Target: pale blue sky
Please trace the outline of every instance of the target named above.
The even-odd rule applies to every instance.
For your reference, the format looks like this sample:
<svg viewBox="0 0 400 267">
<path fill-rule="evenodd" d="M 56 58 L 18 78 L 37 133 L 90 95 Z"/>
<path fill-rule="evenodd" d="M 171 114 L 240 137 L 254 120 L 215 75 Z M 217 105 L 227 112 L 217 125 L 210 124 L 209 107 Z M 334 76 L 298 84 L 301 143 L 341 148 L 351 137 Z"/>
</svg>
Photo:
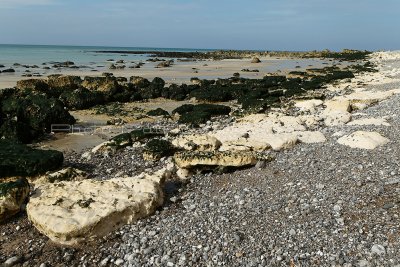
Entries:
<svg viewBox="0 0 400 267">
<path fill-rule="evenodd" d="M 400 49 L 400 36 L 398 28 L 400 24 L 400 0 L 232 0 L 51 0 L 0 0 L 0 43 L 87 45 L 126 46 L 243 49 L 282 50 L 309 50 L 326 48 L 335 50 L 347 48 L 375 50 L 384 49 Z"/>
</svg>

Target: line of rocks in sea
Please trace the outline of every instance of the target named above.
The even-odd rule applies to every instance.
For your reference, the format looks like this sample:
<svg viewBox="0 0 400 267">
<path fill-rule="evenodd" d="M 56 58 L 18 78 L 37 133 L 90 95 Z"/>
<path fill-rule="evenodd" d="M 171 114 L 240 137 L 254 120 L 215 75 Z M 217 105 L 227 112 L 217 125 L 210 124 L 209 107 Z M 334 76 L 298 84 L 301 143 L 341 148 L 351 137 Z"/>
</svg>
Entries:
<svg viewBox="0 0 400 267">
<path fill-rule="evenodd" d="M 344 49 L 342 52 L 336 52 L 328 50 L 304 52 L 282 51 L 267 51 L 245 50 L 223 50 L 200 52 L 159 51 L 140 51 L 118 50 L 96 51 L 94 52 L 101 53 L 127 54 L 148 55 L 151 57 L 172 58 L 181 58 L 205 60 L 206 59 L 220 60 L 225 59 L 239 59 L 257 57 L 278 57 L 301 58 L 324 58 L 344 60 L 348 61 L 351 60 L 363 60 L 372 52 L 355 50 Z"/>
<path fill-rule="evenodd" d="M 289 78 L 282 76 L 267 76 L 262 79 L 253 80 L 237 78 L 212 81 L 193 79 L 196 84 L 164 87 L 165 82 L 157 77 L 151 82 L 139 77 L 132 77 L 130 82 L 110 76 L 84 79 L 74 76 L 52 76 L 45 80 L 20 81 L 16 89 L 2 90 L 1 107 L 3 138 L 29 142 L 45 133 L 51 123 L 75 123 L 65 108 L 80 109 L 107 102 L 122 100 L 131 101 L 132 95 L 147 99 L 163 96 L 173 100 L 177 89 L 186 98 L 195 98 L 199 101 L 215 102 L 237 100 L 242 108 L 234 112 L 230 107 L 213 104 L 183 105 L 172 112 L 178 115 L 178 122 L 187 125 L 195 125 L 201 128 L 177 128 L 169 132 L 155 132 L 150 129 L 139 129 L 119 135 L 81 155 L 82 162 L 89 163 L 95 158 L 111 158 L 122 151 L 141 152 L 145 161 L 161 161 L 159 170 L 131 176 L 121 176 L 108 180 L 87 179 L 80 170 L 67 169 L 37 177 L 52 169 L 59 169 L 63 162 L 63 155 L 52 150 L 45 151 L 32 149 L 24 145 L 7 140 L 0 141 L 1 175 L 6 182 L 13 176 L 30 177 L 30 182 L 35 185 L 27 207 L 28 217 L 40 231 L 57 243 L 75 244 L 102 236 L 122 224 L 129 223 L 153 213 L 164 201 L 164 180 L 175 179 L 187 180 L 193 173 L 212 170 L 225 171 L 232 168 L 267 164 L 273 158 L 269 152 L 291 148 L 298 142 L 309 143 L 326 141 L 324 135 L 318 130 L 324 127 L 345 124 L 351 121 L 351 111 L 362 109 L 400 92 L 396 91 L 384 92 L 358 91 L 350 92 L 346 95 L 319 93 L 319 89 L 339 80 L 347 79 L 341 92 L 346 92 L 346 86 L 367 82 L 364 75 L 355 77 L 353 72 L 374 71 L 369 62 L 344 70 L 332 67 L 306 72 L 303 77 Z M 30 189 L 29 183 L 24 177 L 1 184 L 2 217 L 7 218 L 18 212 L 28 196 Z M 373 139 L 376 147 L 388 142 L 383 138 L 377 138 L 376 134 L 361 133 L 350 137 L 350 145 L 361 147 Z M 225 118 L 229 115 L 238 118 L 222 124 L 219 116 Z M 158 110 L 149 115 L 166 117 L 165 111 Z M 379 74 L 372 72 L 373 79 L 384 79 Z M 31 136 L 25 136 L 29 129 Z"/>
<path fill-rule="evenodd" d="M 192 84 L 172 84 L 166 87 L 164 80 L 156 77 L 151 81 L 141 77 L 133 76 L 129 79 L 122 77 L 115 77 L 108 73 L 101 77 L 87 77 L 56 75 L 51 75 L 44 79 L 34 79 L 22 80 L 18 82 L 16 88 L 1 90 L 0 135 L 5 138 L 12 138 L 27 143 L 31 142 L 50 130 L 50 125 L 55 123 L 74 124 L 74 119 L 68 114 L 68 110 L 79 110 L 114 102 L 146 101 L 160 97 L 179 101 L 194 98 L 198 101 L 215 102 L 222 102 L 236 100 L 246 112 L 262 112 L 272 107 L 281 105 L 285 99 L 302 95 L 319 89 L 326 84 L 342 79 L 353 78 L 355 73 L 362 71 L 373 71 L 373 67 L 368 61 L 343 69 L 334 66 L 317 69 L 310 69 L 302 73 L 289 73 L 288 77 L 272 75 L 259 79 L 246 79 L 236 76 L 229 79 L 203 80 L 192 78 Z M 195 124 L 208 120 L 213 115 L 206 112 L 195 112 L 183 117 L 180 121 Z M 325 97 L 321 93 L 319 97 Z"/>
</svg>

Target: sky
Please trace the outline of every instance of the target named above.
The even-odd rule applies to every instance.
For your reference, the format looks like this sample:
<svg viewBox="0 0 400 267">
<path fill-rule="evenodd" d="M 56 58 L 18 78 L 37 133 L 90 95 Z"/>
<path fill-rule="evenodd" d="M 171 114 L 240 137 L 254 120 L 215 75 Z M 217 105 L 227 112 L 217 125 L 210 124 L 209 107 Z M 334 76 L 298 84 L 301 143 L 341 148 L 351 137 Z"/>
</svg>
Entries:
<svg viewBox="0 0 400 267">
<path fill-rule="evenodd" d="M 398 28 L 400 24 L 400 0 L 239 0 L 24 0 L 0 0 L 0 44 L 39 44 L 149 47 L 276 50 L 285 50 L 298 51 L 327 49 L 340 50 L 344 48 L 374 50 L 393 50 L 400 49 L 400 36 Z"/>
</svg>

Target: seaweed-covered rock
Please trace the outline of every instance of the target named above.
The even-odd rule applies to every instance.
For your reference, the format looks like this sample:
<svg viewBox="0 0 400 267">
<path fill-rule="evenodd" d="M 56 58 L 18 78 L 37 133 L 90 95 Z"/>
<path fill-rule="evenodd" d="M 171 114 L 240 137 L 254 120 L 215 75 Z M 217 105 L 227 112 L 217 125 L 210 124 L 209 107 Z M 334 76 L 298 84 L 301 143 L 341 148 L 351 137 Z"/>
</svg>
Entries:
<svg viewBox="0 0 400 267">
<path fill-rule="evenodd" d="M 172 114 L 177 114 L 181 115 L 185 113 L 193 111 L 194 107 L 194 105 L 190 104 L 186 104 L 182 105 L 178 107 L 172 111 Z"/>
<path fill-rule="evenodd" d="M 140 88 L 140 94 L 143 99 L 152 99 L 157 98 L 162 96 L 162 94 L 164 87 L 165 83 L 164 80 L 158 77 L 155 77 L 149 86 L 144 88 Z"/>
<path fill-rule="evenodd" d="M 147 115 L 150 116 L 159 116 L 168 117 L 170 116 L 168 112 L 165 110 L 161 108 L 156 108 L 158 109 L 151 110 L 147 112 Z"/>
<path fill-rule="evenodd" d="M 196 89 L 190 92 L 189 97 L 192 98 L 196 98 L 196 99 L 201 101 L 216 102 L 223 102 L 228 101 L 233 99 L 232 94 L 231 94 L 229 89 L 219 86 L 213 86 L 209 87 L 202 87 L 198 89 Z"/>
<path fill-rule="evenodd" d="M 11 217 L 19 212 L 22 205 L 25 201 L 28 196 L 30 191 L 30 187 L 28 182 L 24 177 L 15 181 L 11 181 L 4 183 L 0 183 L 0 222 L 1 222 Z"/>
<path fill-rule="evenodd" d="M 0 140 L 0 177 L 27 176 L 31 176 L 43 173 L 60 168 L 63 162 L 63 155 L 61 152 L 53 150 L 40 150 L 31 148 L 25 145 L 16 143 L 5 140 Z"/>
<path fill-rule="evenodd" d="M 172 111 L 173 114 L 178 113 L 180 116 L 178 122 L 180 123 L 184 123 L 196 126 L 202 124 L 206 122 L 213 116 L 223 115 L 227 115 L 231 112 L 231 108 L 227 106 L 222 105 L 210 104 L 201 104 L 195 105 L 185 104 Z"/>
<path fill-rule="evenodd" d="M 114 94 L 118 93 L 119 87 L 119 85 L 116 78 L 114 77 L 85 77 L 83 83 L 82 81 L 82 86 L 90 90 L 100 92 L 102 93 L 106 101 L 111 101 Z"/>
<path fill-rule="evenodd" d="M 220 115 L 229 115 L 230 111 L 231 113 L 231 108 L 227 106 L 223 105 L 211 104 L 198 104 L 193 107 L 193 111 L 196 112 L 205 112 L 209 113 L 213 116 Z"/>
<path fill-rule="evenodd" d="M 171 84 L 168 88 L 164 88 L 162 91 L 162 92 L 161 96 L 165 98 L 174 100 L 181 101 L 185 99 L 187 95 L 188 89 L 188 88 L 185 84 L 181 85 Z"/>
<path fill-rule="evenodd" d="M 231 108 L 227 106 L 223 105 L 211 104 L 201 104 L 195 105 L 189 104 L 185 104 L 177 108 L 172 111 L 172 114 L 177 114 L 181 115 L 185 113 L 192 112 L 204 112 L 208 113 L 213 116 L 218 115 L 227 115 L 231 112 Z"/>
<path fill-rule="evenodd" d="M 130 132 L 131 138 L 133 142 L 135 142 L 153 138 L 156 137 L 161 137 L 165 135 L 165 134 L 162 130 L 158 129 L 146 128 L 140 128 L 142 129 L 137 129 Z"/>
<path fill-rule="evenodd" d="M 41 136 L 46 132 L 50 132 L 52 124 L 71 124 L 75 123 L 75 119 L 65 110 L 64 105 L 61 101 L 53 98 L 48 98 L 42 94 L 35 94 L 31 93 L 26 95 L 22 94 L 10 96 L 0 100 L 1 113 L 3 118 L 3 122 L 0 128 L 0 136 L 9 139 L 16 139 L 26 143 L 28 143 Z"/>
<path fill-rule="evenodd" d="M 207 122 L 207 121 L 211 119 L 211 114 L 207 112 L 196 112 L 192 111 L 192 112 L 185 113 L 180 116 L 178 120 L 178 123 L 182 123 L 189 124 L 194 126 L 198 126 L 199 124 L 203 124 Z"/>
<path fill-rule="evenodd" d="M 60 96 L 60 98 L 63 102 L 68 108 L 77 110 L 89 108 L 100 104 L 103 104 L 105 100 L 103 95 L 99 92 L 95 91 L 91 91 L 85 88 L 79 88 L 72 91 L 64 91 Z"/>
<path fill-rule="evenodd" d="M 20 90 L 32 90 L 38 92 L 49 93 L 49 86 L 44 80 L 40 79 L 27 79 L 25 80 L 21 80 L 17 82 L 16 88 Z"/>
<path fill-rule="evenodd" d="M 115 146 L 116 148 L 120 148 L 132 145 L 131 133 L 122 133 L 110 139 L 109 146 Z"/>
<path fill-rule="evenodd" d="M 144 88 L 149 86 L 150 84 L 150 82 L 146 79 L 142 77 L 137 76 L 134 76 L 130 77 L 130 82 L 134 85 L 139 88 Z"/>
<path fill-rule="evenodd" d="M 54 74 L 56 75 L 52 75 L 48 76 L 48 78 L 47 82 L 50 88 L 50 91 L 53 96 L 55 96 L 66 90 L 73 90 L 79 88 L 82 82 L 81 78 L 78 76 L 60 75 Z"/>
<path fill-rule="evenodd" d="M 169 141 L 161 139 L 153 139 L 149 141 L 145 145 L 144 149 L 143 158 L 146 160 L 151 160 L 153 161 L 161 159 L 163 157 L 168 156 L 173 154 L 174 149 L 173 145 Z"/>
</svg>

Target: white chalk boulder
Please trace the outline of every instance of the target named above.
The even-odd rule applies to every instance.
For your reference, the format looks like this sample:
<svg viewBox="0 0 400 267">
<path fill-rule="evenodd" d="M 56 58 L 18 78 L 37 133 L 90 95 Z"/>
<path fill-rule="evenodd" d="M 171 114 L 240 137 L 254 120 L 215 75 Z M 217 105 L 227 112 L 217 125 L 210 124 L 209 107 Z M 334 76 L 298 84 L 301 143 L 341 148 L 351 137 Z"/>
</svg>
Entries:
<svg viewBox="0 0 400 267">
<path fill-rule="evenodd" d="M 390 140 L 375 132 L 358 131 L 346 136 L 344 136 L 338 139 L 338 143 L 352 148 L 369 149 L 374 149 L 380 146 L 387 144 Z"/>
<path fill-rule="evenodd" d="M 230 151 L 222 152 L 218 151 L 212 152 L 208 152 L 187 151 L 183 152 L 179 152 L 174 155 L 174 160 L 177 166 L 180 168 L 188 169 L 197 166 L 229 166 L 238 167 L 243 166 L 254 165 L 257 163 L 257 159 L 254 153 L 248 152 L 228 152 Z"/>
<path fill-rule="evenodd" d="M 163 203 L 163 182 L 170 174 L 169 170 L 163 169 L 153 174 L 144 174 L 134 177 L 116 178 L 104 181 L 94 180 L 72 181 L 39 185 L 30 199 L 27 209 L 28 217 L 36 228 L 54 242 L 66 245 L 75 245 L 84 241 L 95 240 L 120 226 L 150 215 Z"/>
<path fill-rule="evenodd" d="M 218 150 L 219 146 L 220 148 L 221 143 L 218 139 L 212 136 L 206 135 L 195 134 L 191 134 L 189 135 L 183 135 L 174 139 L 171 143 L 176 147 L 182 148 L 186 150 L 211 151 Z"/>
</svg>

